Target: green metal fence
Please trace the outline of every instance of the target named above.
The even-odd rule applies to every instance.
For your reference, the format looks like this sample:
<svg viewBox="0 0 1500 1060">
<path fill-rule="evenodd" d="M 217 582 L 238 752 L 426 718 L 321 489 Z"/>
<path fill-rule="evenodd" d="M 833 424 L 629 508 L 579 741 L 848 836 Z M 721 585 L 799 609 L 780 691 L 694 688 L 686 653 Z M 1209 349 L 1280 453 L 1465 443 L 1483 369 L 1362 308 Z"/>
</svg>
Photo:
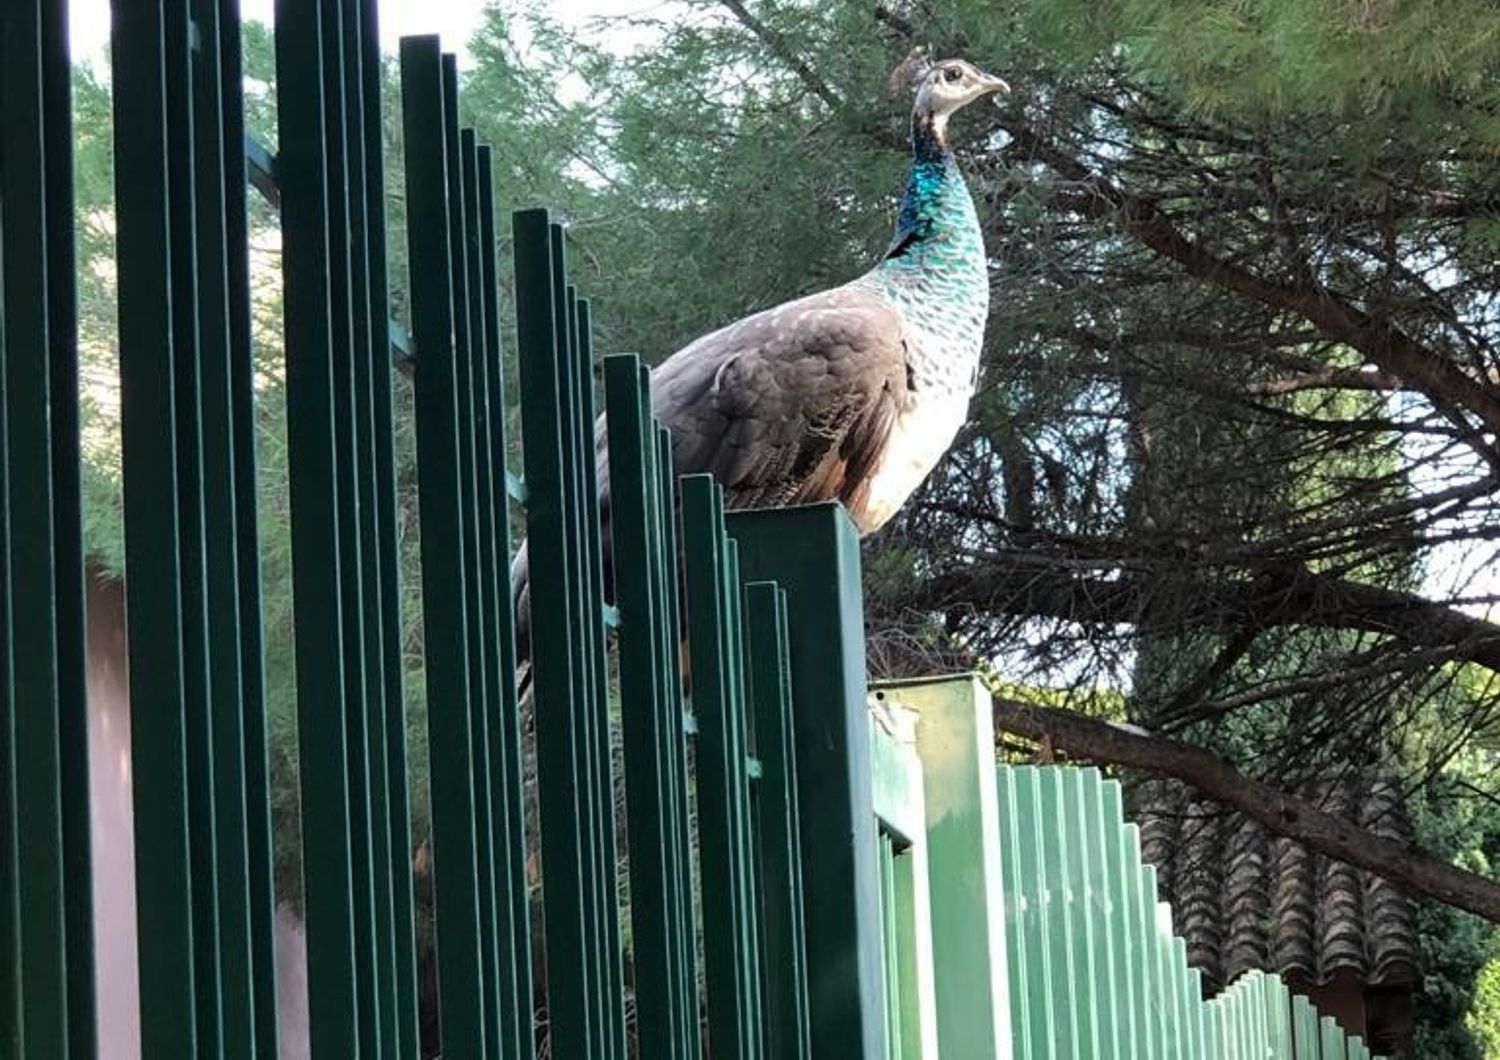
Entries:
<svg viewBox="0 0 1500 1060">
<path fill-rule="evenodd" d="M 400 58 L 413 371 L 439 1017 L 444 1057 L 601 1058 L 1363 1057 L 1271 978 L 1251 978 L 1203 1005 L 1110 783 L 1089 772 L 994 768 L 990 720 L 974 683 L 902 686 L 872 722 L 867 707 L 857 534 L 837 506 L 724 514 L 721 490 L 705 476 L 672 481 L 670 438 L 650 414 L 648 372 L 629 354 L 601 360 L 610 461 L 595 459 L 596 391 L 588 305 L 569 282 L 563 229 L 539 209 L 513 215 L 513 301 L 501 304 L 490 152 L 459 121 L 456 63 L 429 37 L 404 40 Z M 278 1041 L 248 272 L 247 178 L 281 209 L 303 881 L 312 1055 L 322 1060 L 418 1056 L 419 1003 L 393 424 L 390 305 L 375 0 L 285 0 L 277 5 L 279 155 L 245 143 L 235 0 L 116 1 L 113 9 L 120 359 L 141 1036 L 145 1057 L 276 1057 Z M 63 1060 L 97 1053 L 91 925 L 78 417 L 66 10 L 64 0 L 12 0 L 0 6 L 0 887 L 0 1056 Z M 512 503 L 525 510 L 532 592 L 530 708 L 519 703 L 509 566 Z M 525 465 L 507 470 L 507 382 L 518 386 Z M 501 320 L 514 316 L 519 374 L 505 379 Z M 536 825 L 529 823 L 526 718 L 533 727 Z M 608 486 L 607 523 L 594 500 Z"/>
<path fill-rule="evenodd" d="M 890 834 L 902 837 L 888 864 L 885 903 L 893 978 L 891 1011 L 904 1021 L 892 1057 L 1013 1057 L 1020 1060 L 1370 1060 L 1369 1049 L 1271 974 L 1247 973 L 1214 999 L 1204 1000 L 1201 973 L 1188 967 L 1185 941 L 1173 933 L 1170 907 L 1158 900 L 1154 867 L 1142 861 L 1138 829 L 1123 818 L 1121 785 L 1092 769 L 1051 766 L 995 766 L 987 690 L 972 676 L 883 685 L 877 690 L 880 724 L 875 735 L 876 772 L 889 778 L 875 804 Z M 930 938 L 934 985 L 929 1028 L 907 1029 L 925 1013 L 920 998 L 921 964 L 904 956 Z M 913 914 L 911 894 L 930 893 L 929 924 Z M 909 990 L 907 966 L 917 969 L 918 988 Z"/>
</svg>

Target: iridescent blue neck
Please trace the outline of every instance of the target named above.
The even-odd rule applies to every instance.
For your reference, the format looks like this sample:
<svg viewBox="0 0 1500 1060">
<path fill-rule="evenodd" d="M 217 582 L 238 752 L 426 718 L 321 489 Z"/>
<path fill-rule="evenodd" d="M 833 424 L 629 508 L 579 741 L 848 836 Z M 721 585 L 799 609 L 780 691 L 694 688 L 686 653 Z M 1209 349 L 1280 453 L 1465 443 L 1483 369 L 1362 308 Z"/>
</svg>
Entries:
<svg viewBox="0 0 1500 1060">
<path fill-rule="evenodd" d="M 906 256 L 915 246 L 940 235 L 945 215 L 950 215 L 954 196 L 967 200 L 967 191 L 953 155 L 947 144 L 942 125 L 929 114 L 915 114 L 912 123 L 913 161 L 903 195 L 895 232 L 885 255 L 886 262 Z"/>
</svg>

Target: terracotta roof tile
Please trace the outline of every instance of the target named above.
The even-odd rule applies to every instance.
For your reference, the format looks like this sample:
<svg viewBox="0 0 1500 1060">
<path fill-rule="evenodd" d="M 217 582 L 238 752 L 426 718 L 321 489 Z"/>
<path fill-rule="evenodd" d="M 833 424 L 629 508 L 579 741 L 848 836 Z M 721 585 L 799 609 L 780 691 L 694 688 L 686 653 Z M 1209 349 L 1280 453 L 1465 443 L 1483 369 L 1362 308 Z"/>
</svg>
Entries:
<svg viewBox="0 0 1500 1060">
<path fill-rule="evenodd" d="M 1157 867 L 1162 897 L 1172 903 L 1177 926 L 1186 941 L 1190 965 L 1200 968 L 1214 991 L 1250 968 L 1297 974 L 1322 983 L 1342 968 L 1354 970 L 1370 987 L 1414 984 L 1420 975 L 1414 910 L 1411 901 L 1384 880 L 1313 852 L 1295 841 L 1271 836 L 1258 824 L 1191 797 L 1186 787 L 1154 779 L 1138 786 L 1133 798 L 1145 858 Z M 1411 833 L 1397 786 L 1388 776 L 1373 774 L 1305 787 L 1299 794 L 1383 837 L 1407 842 Z"/>
</svg>

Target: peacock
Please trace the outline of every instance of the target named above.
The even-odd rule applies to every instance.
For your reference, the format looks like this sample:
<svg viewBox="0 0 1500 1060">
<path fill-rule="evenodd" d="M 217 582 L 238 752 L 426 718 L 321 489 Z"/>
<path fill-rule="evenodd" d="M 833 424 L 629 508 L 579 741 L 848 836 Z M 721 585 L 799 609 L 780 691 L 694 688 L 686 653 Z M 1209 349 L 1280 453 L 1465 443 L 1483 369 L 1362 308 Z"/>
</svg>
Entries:
<svg viewBox="0 0 1500 1060">
<path fill-rule="evenodd" d="M 723 485 L 728 508 L 775 507 L 831 500 L 842 501 L 862 535 L 887 523 L 938 463 L 964 422 L 977 379 L 989 300 L 987 258 L 975 207 L 946 137 L 949 118 L 966 105 L 1010 86 L 959 58 L 932 62 L 913 56 L 894 75 L 916 87 L 911 126 L 912 161 L 892 240 L 877 265 L 851 282 L 761 311 L 695 340 L 655 368 L 650 381 L 653 412 L 670 429 L 675 474 L 710 472 Z M 526 659 L 529 601 L 527 549 L 523 542 L 512 567 L 520 658 Z M 609 520 L 603 421 L 597 428 L 602 518 Z"/>
</svg>

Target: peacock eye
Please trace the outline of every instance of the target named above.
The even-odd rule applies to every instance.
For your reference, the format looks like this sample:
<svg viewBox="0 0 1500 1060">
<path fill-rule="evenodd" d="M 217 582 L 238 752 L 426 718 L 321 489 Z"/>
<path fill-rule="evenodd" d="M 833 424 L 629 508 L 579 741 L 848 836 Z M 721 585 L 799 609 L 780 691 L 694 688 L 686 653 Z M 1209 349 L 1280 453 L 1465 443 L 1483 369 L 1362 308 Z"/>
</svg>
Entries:
<svg viewBox="0 0 1500 1060">
<path fill-rule="evenodd" d="M 944 74 L 945 80 L 950 83 L 955 83 L 961 78 L 961 71 L 956 68 L 948 68 Z"/>
</svg>

